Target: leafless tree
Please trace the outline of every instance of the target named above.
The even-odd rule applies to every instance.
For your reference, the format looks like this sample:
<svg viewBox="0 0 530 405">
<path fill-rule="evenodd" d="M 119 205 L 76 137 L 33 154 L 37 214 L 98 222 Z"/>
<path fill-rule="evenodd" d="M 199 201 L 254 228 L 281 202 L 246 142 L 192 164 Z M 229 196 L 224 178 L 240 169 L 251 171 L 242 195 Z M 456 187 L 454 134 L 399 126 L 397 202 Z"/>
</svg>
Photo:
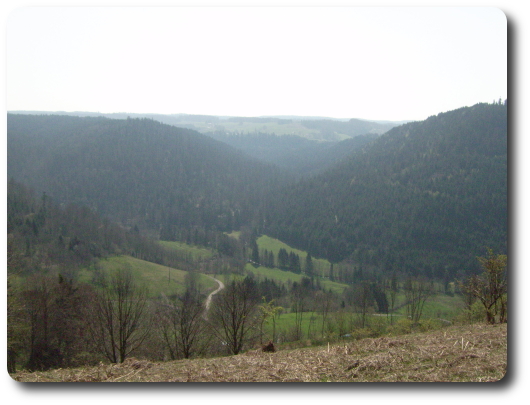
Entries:
<svg viewBox="0 0 530 405">
<path fill-rule="evenodd" d="M 147 336 L 149 331 L 145 315 L 147 307 L 147 289 L 139 286 L 135 283 L 129 270 L 121 268 L 111 275 L 107 287 L 97 294 L 93 304 L 93 318 L 91 324 L 92 335 L 97 345 L 111 363 L 121 363 L 136 349 L 140 346 Z"/>
<path fill-rule="evenodd" d="M 355 286 L 354 293 L 354 302 L 353 300 L 354 307 L 359 314 L 361 323 L 361 328 L 365 327 L 367 323 L 367 316 L 370 311 L 373 311 L 374 304 L 374 300 L 370 284 L 368 281 L 362 281 L 359 285 Z"/>
<path fill-rule="evenodd" d="M 232 354 L 238 354 L 243 349 L 244 345 L 258 337 L 257 325 L 259 321 L 258 310 L 259 299 L 254 282 L 248 277 L 243 280 L 234 280 L 227 284 L 225 289 L 214 297 L 212 305 L 210 309 L 211 313 L 210 319 L 213 332 L 221 341 L 225 343 Z"/>
<path fill-rule="evenodd" d="M 328 290 L 329 291 L 318 291 L 316 297 L 316 301 L 319 306 L 319 310 L 322 316 L 321 335 L 323 338 L 325 335 L 325 327 L 327 323 L 328 316 L 332 308 L 334 299 L 332 291 Z"/>
<path fill-rule="evenodd" d="M 405 295 L 407 314 L 414 324 L 418 323 L 422 315 L 425 303 L 429 297 L 433 296 L 433 283 L 428 280 L 424 277 L 419 276 L 415 277 L 411 276 L 406 279 L 403 288 Z"/>
<path fill-rule="evenodd" d="M 206 325 L 202 316 L 204 309 L 198 293 L 195 289 L 189 288 L 182 296 L 172 300 L 168 299 L 161 303 L 158 313 L 158 325 L 162 335 L 165 344 L 169 351 L 172 360 L 180 358 L 190 358 L 196 353 L 201 352 L 204 334 Z"/>
<path fill-rule="evenodd" d="M 16 364 L 17 360 L 27 347 L 27 338 L 29 326 L 28 317 L 28 312 L 19 287 L 15 281 L 16 277 L 20 274 L 20 269 L 22 265 L 22 256 L 16 244 L 12 235 L 8 235 L 7 246 L 7 350 L 8 372 L 12 373 L 16 372 Z"/>
<path fill-rule="evenodd" d="M 396 307 L 397 302 L 398 284 L 397 277 L 395 273 L 393 273 L 390 282 L 390 284 L 387 289 L 388 293 L 389 301 L 389 306 L 390 322 L 392 326 L 393 324 L 393 314 Z"/>
</svg>

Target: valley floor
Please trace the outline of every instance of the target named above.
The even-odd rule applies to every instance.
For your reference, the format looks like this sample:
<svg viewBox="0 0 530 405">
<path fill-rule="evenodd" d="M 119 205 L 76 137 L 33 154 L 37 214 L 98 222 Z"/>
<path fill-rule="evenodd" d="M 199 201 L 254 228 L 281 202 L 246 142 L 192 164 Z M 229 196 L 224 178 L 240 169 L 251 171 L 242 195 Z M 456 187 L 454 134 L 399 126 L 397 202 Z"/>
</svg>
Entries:
<svg viewBox="0 0 530 405">
<path fill-rule="evenodd" d="M 22 371 L 12 375 L 16 381 L 27 382 L 494 382 L 504 378 L 507 368 L 507 324 L 493 325 L 476 324 L 468 326 L 454 326 L 435 331 L 398 336 L 365 339 L 309 348 L 278 351 L 274 353 L 267 353 L 257 350 L 234 356 L 206 359 L 184 360 L 164 362 L 152 362 L 131 358 L 121 364 L 107 365 L 74 369 L 66 369 L 29 373 Z"/>
</svg>

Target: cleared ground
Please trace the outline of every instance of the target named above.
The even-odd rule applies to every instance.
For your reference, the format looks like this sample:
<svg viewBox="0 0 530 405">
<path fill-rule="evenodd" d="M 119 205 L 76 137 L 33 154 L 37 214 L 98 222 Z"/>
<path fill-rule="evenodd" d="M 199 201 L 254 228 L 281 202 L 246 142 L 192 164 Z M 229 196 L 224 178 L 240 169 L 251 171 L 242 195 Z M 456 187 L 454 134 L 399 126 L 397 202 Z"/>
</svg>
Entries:
<svg viewBox="0 0 530 405">
<path fill-rule="evenodd" d="M 131 358 L 120 364 L 73 369 L 64 369 L 33 373 L 21 372 L 11 375 L 15 380 L 29 382 L 495 382 L 503 378 L 507 369 L 507 324 L 495 326 L 477 324 L 469 326 L 450 327 L 435 331 L 415 334 L 365 339 L 352 342 L 319 347 L 291 350 L 280 350 L 274 353 L 265 353 L 260 350 L 253 350 L 241 355 L 207 359 L 183 360 L 167 362 L 152 362 Z"/>
</svg>

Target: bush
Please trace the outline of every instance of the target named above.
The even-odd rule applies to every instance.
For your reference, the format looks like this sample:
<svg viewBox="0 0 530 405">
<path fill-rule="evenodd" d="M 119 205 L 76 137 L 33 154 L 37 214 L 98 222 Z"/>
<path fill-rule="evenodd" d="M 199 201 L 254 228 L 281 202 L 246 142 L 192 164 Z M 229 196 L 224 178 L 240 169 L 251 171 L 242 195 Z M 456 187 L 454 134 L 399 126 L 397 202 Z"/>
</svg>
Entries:
<svg viewBox="0 0 530 405">
<path fill-rule="evenodd" d="M 398 335 L 407 334 L 412 332 L 413 323 L 410 319 L 406 318 L 401 318 L 393 325 L 388 327 L 387 329 L 390 334 L 394 335 Z"/>
<path fill-rule="evenodd" d="M 386 332 L 389 325 L 388 326 L 388 321 L 386 317 L 382 316 L 373 316 L 371 320 L 370 327 L 377 336 L 381 336 L 382 335 Z"/>
<path fill-rule="evenodd" d="M 380 336 L 380 334 L 376 331 L 371 328 L 360 328 L 358 329 L 354 329 L 351 333 L 352 338 L 358 340 L 366 338 L 374 338 Z"/>
<path fill-rule="evenodd" d="M 482 322 L 486 319 L 486 311 L 483 306 L 479 301 L 477 301 L 471 305 L 470 309 L 466 309 L 462 311 L 459 315 L 455 316 L 453 320 L 455 324 L 466 325 Z"/>
<path fill-rule="evenodd" d="M 442 321 L 438 319 L 429 319 L 431 318 L 423 320 L 415 325 L 414 326 L 415 331 L 424 332 L 440 329 L 445 326 L 444 325 L 443 321 Z"/>
</svg>

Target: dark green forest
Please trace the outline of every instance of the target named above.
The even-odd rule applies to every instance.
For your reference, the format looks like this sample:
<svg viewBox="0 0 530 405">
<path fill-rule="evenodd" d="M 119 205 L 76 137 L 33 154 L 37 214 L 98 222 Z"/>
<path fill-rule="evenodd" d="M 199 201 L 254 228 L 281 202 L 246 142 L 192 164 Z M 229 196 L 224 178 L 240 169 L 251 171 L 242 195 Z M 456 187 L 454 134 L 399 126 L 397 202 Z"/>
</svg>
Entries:
<svg viewBox="0 0 530 405">
<path fill-rule="evenodd" d="M 494 103 L 466 107 L 394 128 L 381 136 L 359 136 L 318 149 L 312 141 L 286 136 L 278 137 L 272 134 L 235 135 L 223 137 L 235 148 L 194 131 L 162 124 L 151 119 L 113 119 L 88 117 L 8 115 L 8 176 L 40 193 L 44 192 L 60 204 L 71 203 L 89 208 L 97 214 L 156 239 L 190 241 L 190 235 L 246 229 L 253 235 L 267 234 L 334 263 L 349 262 L 353 269 L 364 267 L 377 272 L 410 272 L 438 277 L 476 271 L 476 257 L 489 247 L 501 253 L 507 251 L 507 106 Z M 260 162 L 247 154 L 267 160 L 278 164 Z M 315 175 L 296 180 L 304 172 Z"/>
<path fill-rule="evenodd" d="M 163 233 L 163 239 L 174 239 L 181 229 L 197 228 L 203 230 L 229 231 L 250 223 L 256 207 L 267 193 L 288 181 L 289 177 L 273 166 L 250 159 L 229 146 L 193 131 L 162 124 L 150 119 L 132 119 L 120 120 L 86 117 L 14 115 L 8 116 L 8 175 L 39 192 L 45 192 L 59 203 L 73 203 L 85 206 L 125 226 Z"/>
<path fill-rule="evenodd" d="M 433 276 L 448 273 L 453 277 L 458 273 L 476 270 L 475 257 L 489 247 L 499 252 L 507 252 L 507 106 L 498 104 L 479 104 L 430 117 L 425 121 L 406 124 L 391 130 L 324 173 L 289 186 L 267 201 L 268 206 L 263 211 L 261 232 L 276 237 L 317 257 L 325 257 L 335 263 L 347 260 L 358 266 L 368 266 L 375 271 L 388 272 L 412 272 Z"/>
<path fill-rule="evenodd" d="M 340 141 L 322 141 L 312 140 L 292 135 L 280 135 L 258 132 L 253 134 L 233 133 L 224 130 L 205 133 L 213 138 L 228 144 L 248 155 L 261 161 L 273 164 L 299 178 L 313 175 L 323 171 L 333 166 L 351 154 L 356 150 L 378 137 L 378 134 L 369 134 L 359 135 Z"/>
</svg>

